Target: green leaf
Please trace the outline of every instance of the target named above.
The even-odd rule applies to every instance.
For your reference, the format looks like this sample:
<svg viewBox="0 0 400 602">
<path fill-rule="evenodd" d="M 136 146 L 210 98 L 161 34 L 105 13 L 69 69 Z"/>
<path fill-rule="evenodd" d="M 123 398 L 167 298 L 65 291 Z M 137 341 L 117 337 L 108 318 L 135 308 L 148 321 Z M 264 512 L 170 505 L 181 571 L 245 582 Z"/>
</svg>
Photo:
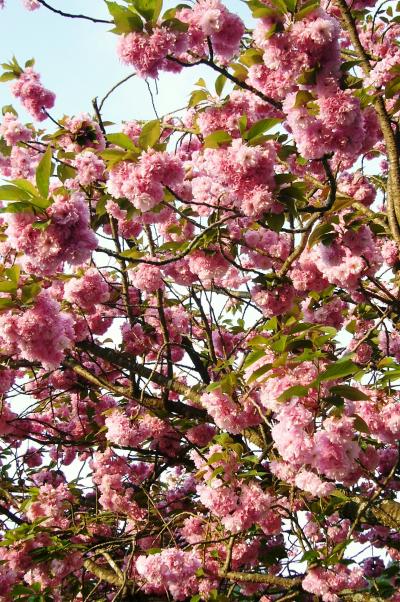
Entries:
<svg viewBox="0 0 400 602">
<path fill-rule="evenodd" d="M 159 139 L 161 132 L 161 126 L 159 120 L 153 120 L 146 123 L 143 127 L 139 137 L 138 143 L 141 148 L 145 149 L 153 147 Z"/>
<path fill-rule="evenodd" d="M 17 77 L 14 72 L 11 72 L 7 71 L 0 76 L 0 82 L 5 82 L 10 81 L 14 79 L 17 79 Z"/>
<path fill-rule="evenodd" d="M 366 422 L 360 416 L 356 415 L 353 424 L 354 428 L 360 432 L 364 433 L 369 434 L 370 432 L 369 428 Z"/>
<path fill-rule="evenodd" d="M 295 17 L 295 21 L 297 21 L 301 20 L 311 13 L 312 12 L 319 7 L 319 2 L 315 0 L 309 0 L 309 1 L 303 4 L 301 9 L 296 13 Z"/>
<path fill-rule="evenodd" d="M 200 89 L 201 90 L 196 90 L 191 93 L 188 105 L 189 108 L 195 107 L 197 105 L 201 102 L 208 99 L 208 93 L 206 90 Z"/>
<path fill-rule="evenodd" d="M 247 381 L 248 384 L 250 384 L 268 372 L 271 368 L 271 364 L 267 363 L 256 370 L 251 374 Z"/>
<path fill-rule="evenodd" d="M 127 150 L 137 150 L 137 148 L 134 144 L 132 140 L 126 134 L 122 133 L 113 133 L 106 136 L 109 142 Z"/>
<path fill-rule="evenodd" d="M 283 0 L 270 0 L 270 1 L 278 10 L 284 14 L 288 12 L 287 7 L 287 3 Z"/>
<path fill-rule="evenodd" d="M 276 232 L 280 232 L 284 224 L 285 220 L 285 214 L 283 213 L 269 213 L 265 215 L 265 220 L 267 224 L 270 229 Z"/>
<path fill-rule="evenodd" d="M 139 15 L 135 12 L 128 8 L 121 6 L 115 2 L 110 2 L 106 1 L 107 6 L 116 26 L 112 31 L 113 33 L 122 34 L 133 32 L 139 32 L 143 30 L 143 23 Z"/>
<path fill-rule="evenodd" d="M 247 123 L 248 121 L 247 116 L 248 115 L 244 114 L 239 118 L 238 123 L 238 124 L 241 136 L 243 137 L 247 128 Z"/>
<path fill-rule="evenodd" d="M 14 292 L 17 290 L 17 286 L 15 282 L 9 281 L 1 281 L 0 284 L 0 292 Z"/>
<path fill-rule="evenodd" d="M 303 555 L 301 559 L 300 558 L 300 562 L 310 561 L 314 561 L 318 559 L 319 557 L 319 552 L 316 550 L 307 550 Z"/>
<path fill-rule="evenodd" d="M 50 146 L 48 146 L 44 154 L 37 167 L 36 172 L 36 184 L 39 191 L 41 195 L 45 198 L 47 198 L 49 190 L 50 179 L 52 168 L 52 151 Z"/>
<path fill-rule="evenodd" d="M 30 195 L 23 190 L 13 185 L 4 185 L 0 187 L 0 200 L 6 201 L 23 200 L 30 200 Z"/>
<path fill-rule="evenodd" d="M 242 63 L 248 67 L 249 67 L 255 64 L 263 64 L 263 59 L 262 52 L 254 48 L 249 48 L 244 52 L 240 55 L 240 59 L 241 63 Z"/>
<path fill-rule="evenodd" d="M 221 96 L 221 94 L 226 83 L 227 79 L 225 75 L 221 74 L 217 77 L 217 78 L 215 82 L 215 90 L 218 96 Z"/>
<path fill-rule="evenodd" d="M 289 12 L 294 13 L 297 5 L 297 0 L 285 0 L 285 3 Z"/>
<path fill-rule="evenodd" d="M 248 354 L 244 363 L 243 366 L 244 370 L 250 366 L 260 359 L 265 356 L 265 350 L 263 349 L 258 349 L 254 350 Z"/>
<path fill-rule="evenodd" d="M 330 235 L 334 233 L 334 229 L 332 224 L 326 223 L 318 226 L 313 230 L 308 240 L 308 247 L 310 248 L 321 241 L 326 235 Z"/>
<path fill-rule="evenodd" d="M 312 94 L 309 92 L 305 90 L 300 90 L 296 95 L 296 99 L 294 105 L 292 107 L 297 108 L 301 107 L 305 105 L 309 102 L 315 100 Z"/>
<path fill-rule="evenodd" d="M 297 82 L 298 83 L 304 85 L 315 85 L 316 83 L 317 69 L 318 68 L 314 67 L 312 69 L 306 70 L 298 77 Z"/>
<path fill-rule="evenodd" d="M 358 389 L 354 387 L 347 385 L 338 385 L 330 388 L 330 392 L 334 395 L 338 395 L 346 399 L 355 401 L 368 400 L 369 396 L 365 394 Z"/>
<path fill-rule="evenodd" d="M 32 211 L 32 204 L 29 202 L 16 202 L 12 203 L 9 203 L 7 206 L 0 209 L 0 213 L 17 213 L 21 212 Z"/>
<path fill-rule="evenodd" d="M 16 180 L 11 180 L 11 183 L 21 189 L 28 193 L 31 197 L 38 197 L 39 195 L 38 191 L 35 187 L 29 180 L 23 179 L 14 179 Z"/>
<path fill-rule="evenodd" d="M 6 268 L 5 273 L 8 279 L 17 284 L 19 280 L 21 269 L 21 268 L 18 264 L 14 264 L 11 268 Z"/>
<path fill-rule="evenodd" d="M 205 137 L 204 142 L 204 148 L 218 148 L 224 144 L 228 144 L 232 142 L 232 138 L 230 134 L 223 130 L 217 130 Z"/>
<path fill-rule="evenodd" d="M 268 119 L 263 119 L 254 124 L 246 134 L 245 139 L 249 141 L 261 135 L 273 127 L 282 122 L 282 120 L 278 118 L 266 118 Z"/>
<path fill-rule="evenodd" d="M 385 96 L 389 99 L 393 98 L 399 91 L 400 93 L 400 77 L 396 77 L 387 84 L 385 88 Z"/>
<path fill-rule="evenodd" d="M 0 311 L 8 309 L 14 307 L 15 304 L 13 300 L 8 298 L 0 298 Z"/>
<path fill-rule="evenodd" d="M 144 253 L 136 249 L 130 249 L 120 253 L 121 256 L 125 258 L 132 259 L 140 259 L 142 256 L 143 258 Z"/>
<path fill-rule="evenodd" d="M 347 357 L 339 360 L 332 364 L 323 372 L 318 376 L 317 381 L 320 382 L 328 380 L 333 380 L 349 376 L 355 374 L 359 369 L 353 361 Z"/>
<path fill-rule="evenodd" d="M 34 229 L 38 229 L 43 230 L 47 228 L 51 223 L 51 219 L 44 221 L 39 221 L 32 223 L 32 228 Z"/>
<path fill-rule="evenodd" d="M 23 286 L 21 290 L 22 290 L 22 293 L 21 298 L 23 303 L 28 303 L 34 300 L 34 298 L 38 295 L 41 290 L 41 287 L 39 283 L 36 282 L 31 284 Z"/>
<path fill-rule="evenodd" d="M 246 80 L 248 76 L 248 69 L 243 65 L 239 63 L 231 63 L 230 66 L 233 70 L 233 74 L 235 78 L 242 82 Z"/>
<path fill-rule="evenodd" d="M 161 26 L 166 27 L 171 30 L 179 32 L 185 32 L 188 30 L 189 26 L 188 24 L 183 22 L 176 18 L 171 18 L 162 22 Z"/>
<path fill-rule="evenodd" d="M 147 20 L 145 21 L 156 21 L 161 13 L 162 7 L 162 0 L 133 0 L 133 5 L 139 14 Z"/>
<path fill-rule="evenodd" d="M 58 164 L 57 167 L 57 177 L 63 182 L 68 179 L 72 179 L 75 177 L 76 173 L 76 169 L 71 166 L 67 165 L 63 163 L 64 164 Z"/>
<path fill-rule="evenodd" d="M 278 402 L 282 402 L 292 398 L 295 397 L 303 397 L 307 395 L 309 388 L 301 385 L 296 385 L 291 387 L 282 393 L 278 398 Z"/>
<path fill-rule="evenodd" d="M 11 105 L 4 105 L 2 108 L 2 114 L 4 115 L 7 113 L 11 113 L 17 117 L 18 117 L 18 114 L 14 107 Z M 2 137 L 1 140 L 4 140 Z"/>
</svg>

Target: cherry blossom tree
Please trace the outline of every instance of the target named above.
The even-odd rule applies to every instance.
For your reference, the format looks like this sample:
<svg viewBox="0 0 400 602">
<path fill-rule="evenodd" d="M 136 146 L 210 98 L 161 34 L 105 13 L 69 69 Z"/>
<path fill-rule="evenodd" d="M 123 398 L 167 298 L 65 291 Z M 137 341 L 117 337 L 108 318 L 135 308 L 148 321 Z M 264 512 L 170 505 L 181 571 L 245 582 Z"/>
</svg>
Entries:
<svg viewBox="0 0 400 602">
<path fill-rule="evenodd" d="M 27 10 L 50 10 L 69 20 L 72 33 L 76 19 L 86 19 L 105 36 L 110 23 L 116 40 L 115 60 L 127 64 L 127 76 L 81 115 L 58 115 L 55 96 L 32 60 L 19 57 L 4 63 L 0 80 L 11 88 L 16 105 L 4 107 L 0 130 L 0 248 L 0 460 L 0 600 L 25 602 L 104 601 L 359 601 L 400 600 L 400 471 L 399 450 L 400 428 L 400 304 L 398 270 L 400 266 L 400 12 L 394 3 L 366 0 L 246 0 L 247 22 L 218 0 L 200 0 L 165 10 L 161 0 L 107 1 L 108 18 L 66 12 L 43 0 L 24 0 Z M 214 76 L 211 90 L 200 77 L 185 109 L 153 120 L 109 123 L 106 100 L 134 75 L 151 81 L 167 70 L 173 91 L 175 73 L 186 70 L 194 74 L 200 66 Z M 22 106 L 33 117 L 29 124 L 17 116 Z"/>
</svg>

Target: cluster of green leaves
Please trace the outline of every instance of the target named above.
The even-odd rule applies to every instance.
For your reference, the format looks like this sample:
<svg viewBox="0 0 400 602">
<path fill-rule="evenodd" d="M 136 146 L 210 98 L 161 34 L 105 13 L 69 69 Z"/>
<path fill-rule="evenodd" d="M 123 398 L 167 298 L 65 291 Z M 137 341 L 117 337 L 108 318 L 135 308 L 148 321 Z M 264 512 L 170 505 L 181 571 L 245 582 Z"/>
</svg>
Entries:
<svg viewBox="0 0 400 602">
<path fill-rule="evenodd" d="M 132 32 L 141 32 L 145 30 L 150 30 L 158 21 L 162 10 L 163 0 L 125 0 L 128 6 L 123 6 L 115 2 L 106 0 L 106 4 L 110 14 L 114 20 L 115 26 L 111 31 L 116 34 L 120 35 Z M 161 26 L 169 28 L 178 31 L 187 31 L 187 25 L 175 17 L 176 12 L 181 8 L 190 6 L 185 4 L 181 4 L 174 8 L 167 10 L 161 19 Z"/>
<path fill-rule="evenodd" d="M 32 212 L 36 215 L 46 215 L 46 209 L 52 204 L 52 200 L 49 196 L 49 188 L 52 169 L 52 152 L 50 147 L 48 147 L 38 165 L 36 172 L 36 188 L 29 180 L 23 179 L 10 180 L 7 184 L 0 186 L 0 200 L 8 203 L 6 207 L 2 208 L 0 212 L 5 213 Z M 33 226 L 39 228 L 45 227 L 45 222 L 38 222 Z"/>
<path fill-rule="evenodd" d="M 0 82 L 5 82 L 13 80 L 18 78 L 22 74 L 24 70 L 19 64 L 14 55 L 9 63 L 5 63 L 1 64 L 1 65 L 4 70 L 3 74 L 0 77 Z M 33 58 L 26 61 L 24 67 L 25 69 L 33 66 L 35 62 Z"/>
</svg>

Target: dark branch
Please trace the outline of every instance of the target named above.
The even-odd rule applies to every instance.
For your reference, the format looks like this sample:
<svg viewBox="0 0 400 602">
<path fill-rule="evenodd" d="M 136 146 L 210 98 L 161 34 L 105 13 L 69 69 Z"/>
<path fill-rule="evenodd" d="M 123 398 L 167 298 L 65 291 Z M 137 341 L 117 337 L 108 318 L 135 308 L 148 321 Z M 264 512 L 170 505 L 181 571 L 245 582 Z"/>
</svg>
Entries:
<svg viewBox="0 0 400 602">
<path fill-rule="evenodd" d="M 107 20 L 94 18 L 86 15 L 76 14 L 67 13 L 58 9 L 56 9 L 50 5 L 44 0 L 38 0 L 38 2 L 52 12 L 64 17 L 76 19 L 81 19 L 90 21 L 94 23 L 114 24 L 113 20 Z"/>
</svg>

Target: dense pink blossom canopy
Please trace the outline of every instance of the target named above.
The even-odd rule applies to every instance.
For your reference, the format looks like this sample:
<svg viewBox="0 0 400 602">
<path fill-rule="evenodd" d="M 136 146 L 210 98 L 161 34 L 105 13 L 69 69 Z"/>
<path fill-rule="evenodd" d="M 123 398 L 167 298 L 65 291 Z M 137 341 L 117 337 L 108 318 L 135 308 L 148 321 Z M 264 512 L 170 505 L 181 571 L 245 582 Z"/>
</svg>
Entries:
<svg viewBox="0 0 400 602">
<path fill-rule="evenodd" d="M 117 38 L 115 60 L 127 65 L 127 77 L 78 115 L 58 115 L 56 97 L 32 61 L 3 63 L 0 80 L 9 84 L 16 105 L 4 107 L 0 127 L 0 481 L 0 602 L 171 601 L 331 602 L 400 600 L 400 393 L 400 295 L 400 94 L 399 5 L 371 0 L 246 0 L 247 20 L 232 12 L 231 2 L 200 0 L 165 10 L 161 0 L 106 2 L 110 18 L 64 12 L 43 0 L 24 0 L 27 10 L 50 10 L 66 18 L 88 20 L 100 29 L 110 23 Z M 216 76 L 213 90 L 200 78 L 185 109 L 148 121 L 109 122 L 106 101 L 134 74 L 150 82 L 167 71 L 174 91 L 174 73 L 200 66 Z M 28 124 L 17 114 L 22 106 L 32 118 Z"/>
</svg>

